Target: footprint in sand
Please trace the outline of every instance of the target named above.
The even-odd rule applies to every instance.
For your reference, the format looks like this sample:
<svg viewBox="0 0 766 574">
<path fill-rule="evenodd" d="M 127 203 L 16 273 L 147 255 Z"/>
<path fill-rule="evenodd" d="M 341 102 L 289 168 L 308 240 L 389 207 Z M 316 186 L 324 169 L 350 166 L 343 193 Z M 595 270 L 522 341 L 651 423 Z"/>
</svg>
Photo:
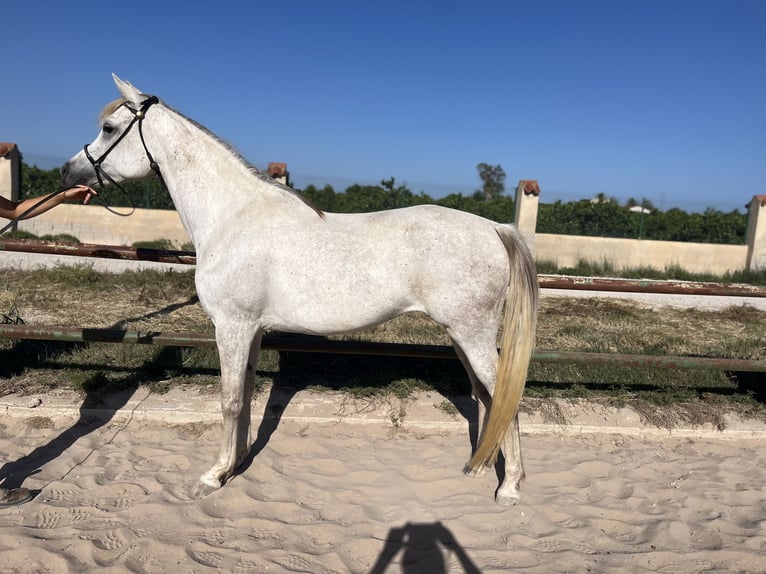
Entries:
<svg viewBox="0 0 766 574">
<path fill-rule="evenodd" d="M 86 509 L 75 508 L 62 511 L 55 510 L 44 510 L 40 512 L 36 512 L 30 517 L 31 524 L 26 525 L 39 529 L 52 529 L 70 526 L 90 520 L 95 516 L 94 512 Z"/>
<path fill-rule="evenodd" d="M 187 555 L 196 562 L 204 566 L 220 569 L 227 557 L 222 553 L 204 550 L 200 551 L 199 550 L 189 549 L 187 551 Z"/>
</svg>

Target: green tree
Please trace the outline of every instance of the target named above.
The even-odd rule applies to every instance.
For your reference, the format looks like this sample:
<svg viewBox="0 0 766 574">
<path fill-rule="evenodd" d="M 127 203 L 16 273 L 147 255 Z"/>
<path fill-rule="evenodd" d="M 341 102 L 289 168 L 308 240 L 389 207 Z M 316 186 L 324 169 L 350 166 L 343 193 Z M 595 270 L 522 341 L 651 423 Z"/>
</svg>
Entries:
<svg viewBox="0 0 766 574">
<path fill-rule="evenodd" d="M 366 212 L 378 211 L 384 209 L 386 204 L 386 191 L 380 186 L 375 186 L 355 184 L 347 188 L 344 194 L 338 196 L 335 208 L 337 211 L 345 213 Z"/>
<path fill-rule="evenodd" d="M 123 183 L 118 187 L 114 185 L 107 185 L 103 187 L 95 186 L 98 196 L 94 203 L 100 203 L 113 207 L 131 207 L 157 209 L 175 209 L 172 201 L 167 191 L 162 186 L 158 178 L 154 177 L 145 181 Z M 53 192 L 63 188 L 58 168 L 43 170 L 34 166 L 28 166 L 22 162 L 20 193 L 22 198 L 35 197 Z"/>
<path fill-rule="evenodd" d="M 453 193 L 437 200 L 436 203 L 441 206 L 453 209 L 456 209 L 468 212 L 475 213 L 479 200 L 474 196 L 465 196 L 460 193 Z"/>
<path fill-rule="evenodd" d="M 316 207 L 324 211 L 338 211 L 336 207 L 336 193 L 331 185 L 325 185 L 322 189 L 318 189 L 312 184 L 299 192 Z"/>
<path fill-rule="evenodd" d="M 482 181 L 482 189 L 477 193 L 481 193 L 485 200 L 490 200 L 503 194 L 505 190 L 505 181 L 506 175 L 503 169 L 500 165 L 493 166 L 485 163 L 481 163 L 476 166 L 479 176 Z"/>
<path fill-rule="evenodd" d="M 29 198 L 51 193 L 62 187 L 61 178 L 58 169 L 43 170 L 35 166 L 29 166 L 22 162 L 21 169 L 20 194 L 21 198 Z"/>
<path fill-rule="evenodd" d="M 410 190 L 405 186 L 401 185 L 397 186 L 395 183 L 395 178 L 393 177 L 381 181 L 381 186 L 386 194 L 384 205 L 384 209 L 390 209 L 412 205 L 414 196 Z"/>
<path fill-rule="evenodd" d="M 99 201 L 107 205 L 115 207 L 128 207 L 171 210 L 176 209 L 169 194 L 163 187 L 158 178 L 154 177 L 148 180 L 137 182 L 124 182 L 118 187 L 114 185 L 108 185 L 97 189 Z"/>
<path fill-rule="evenodd" d="M 637 237 L 639 221 L 632 218 L 635 214 L 611 201 L 593 203 L 589 199 L 564 204 L 560 201 L 550 204 L 541 204 L 538 213 L 537 231 L 541 233 L 613 237 Z"/>
<path fill-rule="evenodd" d="M 380 185 L 362 185 L 356 184 L 348 187 L 344 193 L 337 194 L 333 193 L 332 198 L 332 208 L 328 210 L 344 213 L 354 213 L 386 210 L 426 203 L 433 203 L 433 199 L 422 193 L 416 196 L 406 185 L 396 185 L 394 177 L 381 181 Z M 309 199 L 318 198 L 322 200 L 329 198 L 329 193 L 321 192 L 312 186 L 308 186 L 302 193 Z M 319 201 L 316 205 L 324 210 L 325 202 Z"/>
</svg>

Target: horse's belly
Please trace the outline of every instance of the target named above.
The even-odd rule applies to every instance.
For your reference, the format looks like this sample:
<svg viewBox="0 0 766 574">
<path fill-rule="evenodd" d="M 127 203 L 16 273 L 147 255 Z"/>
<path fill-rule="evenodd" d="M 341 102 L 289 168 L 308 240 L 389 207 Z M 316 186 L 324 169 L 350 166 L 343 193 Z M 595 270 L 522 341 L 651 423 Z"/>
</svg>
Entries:
<svg viewBox="0 0 766 574">
<path fill-rule="evenodd" d="M 376 325 L 406 312 L 424 310 L 413 293 L 380 284 L 349 288 L 343 285 L 335 284 L 322 285 L 321 280 L 310 284 L 301 285 L 292 284 L 289 288 L 272 290 L 268 306 L 263 312 L 263 320 L 267 329 L 282 330 L 324 335 L 328 334 L 348 332 Z"/>
</svg>

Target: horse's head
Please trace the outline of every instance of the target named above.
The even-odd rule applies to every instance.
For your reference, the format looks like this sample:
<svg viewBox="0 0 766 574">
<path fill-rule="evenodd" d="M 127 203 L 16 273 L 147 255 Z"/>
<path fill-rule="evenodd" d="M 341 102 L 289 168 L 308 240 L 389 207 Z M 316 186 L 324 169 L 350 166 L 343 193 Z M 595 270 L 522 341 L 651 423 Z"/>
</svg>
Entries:
<svg viewBox="0 0 766 574">
<path fill-rule="evenodd" d="M 91 185 L 109 183 L 117 183 L 145 179 L 158 170 L 143 140 L 142 125 L 145 116 L 152 105 L 158 103 L 158 99 L 142 93 L 129 83 L 112 74 L 122 98 L 106 106 L 100 117 L 101 131 L 96 139 L 68 161 L 61 169 L 62 183 L 67 186 L 78 184 Z"/>
</svg>

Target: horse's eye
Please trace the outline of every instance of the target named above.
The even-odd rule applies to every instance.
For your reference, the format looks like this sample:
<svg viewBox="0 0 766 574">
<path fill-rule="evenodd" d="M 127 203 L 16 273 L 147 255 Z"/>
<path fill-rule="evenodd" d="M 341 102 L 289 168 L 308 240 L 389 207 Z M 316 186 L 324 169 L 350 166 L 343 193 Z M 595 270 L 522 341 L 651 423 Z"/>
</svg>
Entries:
<svg viewBox="0 0 766 574">
<path fill-rule="evenodd" d="M 114 128 L 112 125 L 108 124 L 104 124 L 102 128 L 102 131 L 106 134 L 110 134 L 114 132 Z"/>
</svg>

